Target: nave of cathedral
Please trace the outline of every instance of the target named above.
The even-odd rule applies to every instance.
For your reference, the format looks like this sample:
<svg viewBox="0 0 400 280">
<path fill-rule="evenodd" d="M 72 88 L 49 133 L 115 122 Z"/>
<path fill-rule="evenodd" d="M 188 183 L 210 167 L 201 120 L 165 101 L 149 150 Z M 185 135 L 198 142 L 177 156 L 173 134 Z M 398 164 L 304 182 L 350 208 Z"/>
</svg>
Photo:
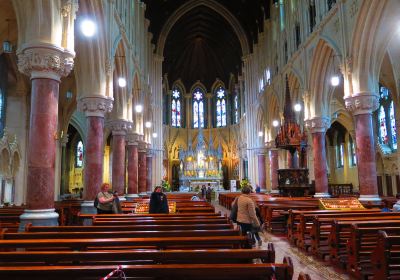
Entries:
<svg viewBox="0 0 400 280">
<path fill-rule="evenodd" d="M 251 196 L 259 207 L 266 225 L 265 233 L 305 252 L 306 256 L 326 261 L 346 277 L 373 276 L 372 268 L 363 266 L 370 256 L 361 255 L 360 267 L 346 266 L 359 256 L 346 255 L 347 245 L 332 243 L 336 236 L 321 226 L 310 227 L 316 220 L 329 228 L 343 219 L 355 222 L 363 212 L 366 226 L 377 227 L 379 221 L 387 219 L 388 235 L 396 236 L 397 213 L 377 214 L 382 209 L 396 211 L 396 194 L 400 194 L 399 158 L 397 147 L 399 117 L 400 63 L 400 2 L 396 0 L 8 0 L 0 0 L 0 204 L 0 230 L 27 231 L 27 227 L 51 227 L 93 224 L 97 210 L 94 203 L 103 183 L 109 183 L 122 205 L 122 213 L 132 213 L 140 203 L 147 203 L 151 192 L 158 186 L 185 212 L 208 220 L 190 199 L 194 195 L 200 196 L 199 208 L 225 207 L 229 210 L 234 199 L 244 187 L 251 186 L 254 192 Z M 341 250 L 327 251 L 332 244 L 339 246 Z M 355 226 L 342 227 L 347 234 Z M 193 226 L 190 230 L 212 230 Z M 270 263 L 283 263 L 280 257 Z M 315 273 L 310 273 L 311 279 L 318 279 Z M 283 267 L 285 274 L 290 266 Z"/>
</svg>

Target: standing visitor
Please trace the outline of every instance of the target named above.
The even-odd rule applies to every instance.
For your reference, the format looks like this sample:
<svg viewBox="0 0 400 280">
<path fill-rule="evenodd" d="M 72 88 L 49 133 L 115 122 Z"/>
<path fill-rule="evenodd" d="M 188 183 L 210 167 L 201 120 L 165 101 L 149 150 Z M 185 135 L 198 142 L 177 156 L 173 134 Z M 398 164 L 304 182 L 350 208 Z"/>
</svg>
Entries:
<svg viewBox="0 0 400 280">
<path fill-rule="evenodd" d="M 244 186 L 242 189 L 242 194 L 238 197 L 237 202 L 238 207 L 237 218 L 237 222 L 241 228 L 242 234 L 245 235 L 249 232 L 251 233 L 254 232 L 253 228 L 260 228 L 260 223 L 257 217 L 256 212 L 256 206 L 254 202 L 250 196 L 251 188 L 248 186 Z M 261 238 L 258 240 L 259 246 L 262 243 Z M 253 243 L 255 242 L 254 235 L 252 234 Z M 257 236 L 259 237 L 257 232 Z"/>
<path fill-rule="evenodd" d="M 207 202 L 211 203 L 211 198 L 212 190 L 210 186 L 209 185 L 206 191 L 206 198 Z"/>
<path fill-rule="evenodd" d="M 104 182 L 101 186 L 101 190 L 97 195 L 95 201 L 95 205 L 94 205 L 97 209 L 97 213 L 100 214 L 112 214 L 113 200 L 114 202 L 115 196 L 111 193 L 109 192 L 110 188 L 110 184 Z M 97 206 L 96 203 L 96 199 L 97 201 Z"/>
<path fill-rule="evenodd" d="M 166 195 L 162 192 L 162 188 L 160 186 L 156 186 L 154 190 L 150 197 L 149 213 L 151 214 L 162 213 L 168 214 L 169 212 L 168 203 Z"/>
<path fill-rule="evenodd" d="M 203 200 L 205 198 L 206 194 L 206 186 L 204 185 L 202 185 L 201 189 L 201 193 Z"/>
</svg>

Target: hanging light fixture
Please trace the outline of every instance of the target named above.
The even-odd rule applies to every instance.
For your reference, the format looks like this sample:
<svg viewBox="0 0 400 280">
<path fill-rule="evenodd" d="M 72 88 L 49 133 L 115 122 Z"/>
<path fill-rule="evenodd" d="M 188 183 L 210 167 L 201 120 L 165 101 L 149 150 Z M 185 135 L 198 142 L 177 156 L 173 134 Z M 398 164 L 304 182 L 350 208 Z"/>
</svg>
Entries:
<svg viewBox="0 0 400 280">
<path fill-rule="evenodd" d="M 3 40 L 3 53 L 12 53 L 12 45 L 10 41 L 9 40 L 10 28 L 9 23 L 10 25 L 10 19 L 6 19 L 7 25 L 7 38 L 4 42 Z"/>
</svg>

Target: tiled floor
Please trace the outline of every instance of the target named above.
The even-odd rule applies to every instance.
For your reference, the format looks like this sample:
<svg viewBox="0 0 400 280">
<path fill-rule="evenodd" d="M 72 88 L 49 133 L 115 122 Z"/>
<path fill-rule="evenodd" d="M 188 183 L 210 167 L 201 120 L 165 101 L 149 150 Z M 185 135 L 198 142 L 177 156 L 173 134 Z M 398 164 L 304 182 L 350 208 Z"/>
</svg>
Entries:
<svg viewBox="0 0 400 280">
<path fill-rule="evenodd" d="M 276 262 L 281 263 L 284 256 L 289 256 L 292 260 L 294 268 L 294 275 L 293 279 L 296 280 L 300 272 L 308 273 L 312 280 L 344 280 L 353 279 L 346 274 L 342 272 L 338 272 L 334 267 L 327 262 L 322 262 L 318 260 L 312 256 L 304 253 L 304 252 L 289 244 L 284 236 L 279 236 L 264 232 L 262 235 L 263 240 L 265 241 L 261 247 L 267 249 L 267 242 L 273 242 L 275 249 L 276 258 Z M 224 214 L 229 214 L 229 210 L 215 203 L 216 211 L 220 211 Z"/>
</svg>

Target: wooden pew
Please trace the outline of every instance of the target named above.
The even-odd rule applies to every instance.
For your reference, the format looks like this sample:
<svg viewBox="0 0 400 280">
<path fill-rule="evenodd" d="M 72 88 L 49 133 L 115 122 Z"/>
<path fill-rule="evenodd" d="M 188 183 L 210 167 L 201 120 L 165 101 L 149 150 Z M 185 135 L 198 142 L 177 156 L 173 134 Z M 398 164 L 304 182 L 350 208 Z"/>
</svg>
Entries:
<svg viewBox="0 0 400 280">
<path fill-rule="evenodd" d="M 97 239 L 93 238 L 67 239 L 29 239 L 7 240 L 0 240 L 0 249 L 7 249 L 24 248 L 30 250 L 51 250 L 55 248 L 59 250 L 65 249 L 82 251 L 83 250 L 96 250 L 134 248 L 132 249 L 145 248 L 145 249 L 152 248 L 160 249 L 193 248 L 251 248 L 251 238 L 248 236 L 207 236 L 205 237 L 178 237 L 134 238 L 105 238 Z"/>
<path fill-rule="evenodd" d="M 119 267 L 127 277 L 135 277 L 135 279 L 154 279 L 190 279 L 215 280 L 219 279 L 224 280 L 228 279 L 235 280 L 245 280 L 270 279 L 273 277 L 278 280 L 287 280 L 292 279 L 293 273 L 293 268 L 292 264 L 259 263 L 253 264 L 245 263 L 247 264 L 157 264 L 135 265 L 121 265 Z M 4 279 L 66 279 L 98 279 L 105 276 L 117 268 L 115 265 L 84 265 L 74 266 L 50 266 L 0 267 L 0 277 Z"/>
<path fill-rule="evenodd" d="M 173 224 L 218 224 L 229 223 L 228 219 L 226 218 L 222 218 L 220 219 L 202 219 L 190 220 L 192 219 L 186 220 L 178 220 L 172 221 L 168 219 L 158 220 L 145 219 L 145 220 L 138 219 L 134 220 L 123 220 L 115 221 L 111 220 L 103 221 L 99 221 L 95 219 L 93 221 L 93 225 L 97 226 L 98 225 L 104 226 L 107 225 L 118 225 L 120 226 L 140 224 L 140 225 L 149 224 L 171 224 L 173 221 Z"/>
<path fill-rule="evenodd" d="M 372 253 L 371 260 L 373 276 L 372 280 L 400 279 L 400 235 L 396 235 L 392 236 L 388 235 L 384 230 L 379 232 L 378 242 Z"/>
<path fill-rule="evenodd" d="M 348 264 L 347 269 L 349 273 L 356 277 L 365 279 L 369 276 L 372 276 L 371 255 L 373 250 L 376 246 L 378 242 L 379 232 L 380 230 L 384 230 L 387 234 L 392 235 L 400 235 L 400 221 L 397 223 L 389 223 L 377 224 L 373 226 L 370 224 L 353 224 L 351 227 L 350 238 L 347 244 Z"/>
<path fill-rule="evenodd" d="M 349 219 L 345 220 L 341 219 L 334 220 L 332 223 L 331 232 L 330 231 L 328 242 L 330 250 L 329 257 L 331 262 L 336 265 L 346 268 L 348 263 L 348 259 L 347 244 L 350 238 L 351 225 L 356 223 L 360 226 L 366 227 L 379 225 L 386 226 L 390 226 L 399 223 L 399 219 L 394 219 L 383 217 L 376 218 L 364 217 L 356 217 L 358 218 Z"/>
<path fill-rule="evenodd" d="M 215 249 L 193 250 L 115 250 L 93 251 L 26 251 L 0 252 L 0 266 L 31 265 L 77 265 L 106 263 L 115 264 L 119 263 L 128 264 L 150 264 L 193 263 L 250 263 L 258 259 L 265 263 L 275 263 L 275 252 L 272 243 L 268 243 L 268 250 L 262 249 Z"/>
</svg>

